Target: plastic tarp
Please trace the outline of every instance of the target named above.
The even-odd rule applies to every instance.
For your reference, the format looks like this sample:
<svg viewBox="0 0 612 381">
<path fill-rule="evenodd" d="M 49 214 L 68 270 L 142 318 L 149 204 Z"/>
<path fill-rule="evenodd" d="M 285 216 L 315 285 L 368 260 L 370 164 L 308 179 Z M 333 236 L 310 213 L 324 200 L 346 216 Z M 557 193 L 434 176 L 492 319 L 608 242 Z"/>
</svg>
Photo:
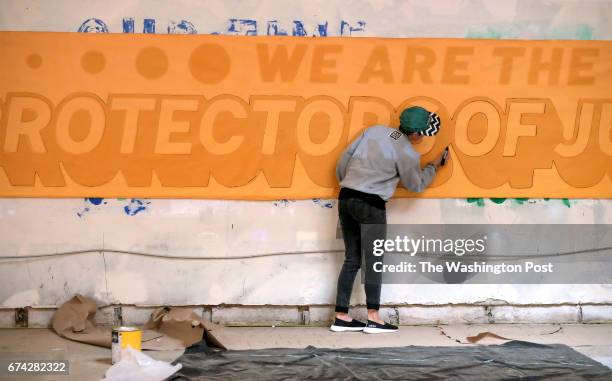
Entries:
<svg viewBox="0 0 612 381">
<path fill-rule="evenodd" d="M 435 379 L 454 380 L 512 380 L 516 379 L 543 380 L 612 380 L 612 370 L 565 345 L 558 344 L 546 345 L 520 341 L 510 341 L 501 345 L 488 345 L 441 347 L 417 346 L 395 347 L 325 349 L 310 346 L 302 349 L 273 349 L 220 351 L 209 348 L 202 342 L 191 347 L 176 361 L 184 366 L 171 380 L 267 380 L 305 379 L 322 380 L 430 380 Z"/>
</svg>

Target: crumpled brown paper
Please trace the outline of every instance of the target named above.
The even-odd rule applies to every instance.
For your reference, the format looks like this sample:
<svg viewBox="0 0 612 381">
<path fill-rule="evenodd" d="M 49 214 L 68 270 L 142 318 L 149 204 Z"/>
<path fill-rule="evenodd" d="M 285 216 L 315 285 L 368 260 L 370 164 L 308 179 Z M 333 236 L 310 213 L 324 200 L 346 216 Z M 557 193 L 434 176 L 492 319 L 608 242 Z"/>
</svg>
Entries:
<svg viewBox="0 0 612 381">
<path fill-rule="evenodd" d="M 493 338 L 501 340 L 507 340 L 505 341 L 514 340 L 496 334 L 492 332 L 486 331 L 487 332 L 483 332 L 476 334 L 478 335 L 470 336 L 466 338 L 468 342 L 473 343 L 475 343 L 485 338 Z"/>
<path fill-rule="evenodd" d="M 111 327 L 97 327 L 94 322 L 94 317 L 97 310 L 97 306 L 96 301 L 78 294 L 71 299 L 63 304 L 55 313 L 52 320 L 52 329 L 60 336 L 72 340 L 105 347 L 111 347 Z"/>
<path fill-rule="evenodd" d="M 142 349 L 153 350 L 168 350 L 183 349 L 204 339 L 209 345 L 224 349 L 225 348 L 213 335 L 202 319 L 192 309 L 185 307 L 162 307 L 153 312 L 149 321 L 143 329 L 143 336 Z M 71 340 L 104 347 L 111 347 L 111 327 L 100 327 L 95 325 L 94 318 L 98 306 L 94 300 L 77 294 L 59 308 L 53 316 L 52 325 L 53 330 L 60 336 Z M 213 325 L 218 330 L 219 326 Z"/>
<path fill-rule="evenodd" d="M 180 349 L 190 346 L 204 339 L 209 345 L 223 349 L 227 349 L 211 334 L 212 330 L 206 327 L 202 318 L 195 313 L 191 308 L 185 307 L 162 307 L 154 311 L 151 315 L 149 322 L 145 325 L 145 329 L 162 334 L 162 336 L 148 340 L 143 339 L 142 349 L 154 349 L 163 348 L 163 350 Z M 214 329 L 218 329 L 218 325 L 213 325 Z"/>
</svg>

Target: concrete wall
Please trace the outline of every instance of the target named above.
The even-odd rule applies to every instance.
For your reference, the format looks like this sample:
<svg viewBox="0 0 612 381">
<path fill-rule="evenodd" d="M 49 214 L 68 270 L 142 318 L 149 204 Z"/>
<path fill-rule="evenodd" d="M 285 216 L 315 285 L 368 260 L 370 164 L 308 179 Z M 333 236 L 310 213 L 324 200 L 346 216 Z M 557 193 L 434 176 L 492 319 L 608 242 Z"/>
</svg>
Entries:
<svg viewBox="0 0 612 381">
<path fill-rule="evenodd" d="M 30 306 L 44 326 L 52 310 L 77 292 L 95 298 L 102 305 L 122 304 L 135 306 L 180 305 L 208 306 L 202 310 L 210 320 L 222 322 L 271 322 L 275 313 L 282 322 L 312 322 L 328 320 L 334 299 L 336 278 L 343 256 L 343 244 L 336 236 L 337 209 L 335 200 L 316 200 L 255 202 L 204 200 L 110 199 L 0 199 L 0 257 L 80 251 L 88 252 L 51 258 L 0 260 L 0 318 L 0 327 L 12 324 L 14 308 Z M 612 3 L 604 1 L 500 1 L 450 0 L 429 2 L 380 0 L 344 1 L 130 1 L 1 1 L 0 30 L 63 31 L 155 32 L 162 33 L 277 34 L 351 36 L 555 39 L 612 39 Z M 612 320 L 612 285 L 384 285 L 382 299 L 389 315 L 402 322 L 519 322 L 526 319 L 545 321 L 584 321 L 584 310 L 595 321 Z M 612 203 L 608 200 L 480 200 L 458 199 L 425 200 L 406 199 L 390 201 L 389 223 L 612 223 Z M 170 256 L 189 256 L 197 259 L 153 258 L 117 253 L 112 250 L 145 252 Z M 356 282 L 353 304 L 363 304 L 365 298 L 360 284 Z M 247 259 L 230 259 L 234 257 L 268 253 L 289 253 L 284 255 Z M 280 306 L 281 311 L 256 307 L 266 305 Z M 206 257 L 228 257 L 223 260 Z"/>
</svg>

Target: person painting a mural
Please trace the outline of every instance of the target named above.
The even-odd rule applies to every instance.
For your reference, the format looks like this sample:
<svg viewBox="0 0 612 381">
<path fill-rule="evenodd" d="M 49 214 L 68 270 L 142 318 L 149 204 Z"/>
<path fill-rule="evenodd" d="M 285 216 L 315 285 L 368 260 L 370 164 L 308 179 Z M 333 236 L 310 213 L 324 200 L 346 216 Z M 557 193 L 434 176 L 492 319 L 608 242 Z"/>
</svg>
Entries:
<svg viewBox="0 0 612 381">
<path fill-rule="evenodd" d="M 362 234 L 368 229 L 368 234 L 378 237 L 384 237 L 386 232 L 386 203 L 394 193 L 399 182 L 410 191 L 420 192 L 427 188 L 434 178 L 439 167 L 444 165 L 449 149 L 444 150 L 438 157 L 423 168 L 420 165 L 420 155 L 412 146 L 422 140 L 424 136 L 433 136 L 438 133 L 441 124 L 439 115 L 417 106 L 407 108 L 401 113 L 399 129 L 378 125 L 369 127 L 345 149 L 336 165 L 336 175 L 341 187 L 339 197 L 339 217 L 345 248 L 345 259 L 338 278 L 335 312 L 335 320 L 330 329 L 335 332 L 350 331 L 362 331 L 366 333 L 396 332 L 398 327 L 382 320 L 379 314 L 382 274 L 372 270 L 374 262 L 382 260 L 366 248 L 362 250 Z M 362 269 L 365 289 L 368 321 L 364 323 L 349 317 L 349 303 L 354 281 L 362 262 L 365 264 Z"/>
</svg>

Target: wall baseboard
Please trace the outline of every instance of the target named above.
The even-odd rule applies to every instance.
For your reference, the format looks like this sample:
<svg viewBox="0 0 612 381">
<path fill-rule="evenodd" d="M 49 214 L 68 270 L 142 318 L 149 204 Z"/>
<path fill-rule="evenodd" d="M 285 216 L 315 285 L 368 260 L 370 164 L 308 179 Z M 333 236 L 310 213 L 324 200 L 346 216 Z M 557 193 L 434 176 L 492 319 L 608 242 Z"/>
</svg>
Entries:
<svg viewBox="0 0 612 381">
<path fill-rule="evenodd" d="M 612 304 L 589 304 L 585 305 L 445 305 L 435 306 L 411 305 L 381 306 L 380 312 L 384 319 L 396 324 L 413 325 L 454 324 L 489 324 L 493 323 L 540 324 L 566 323 L 570 324 L 589 323 L 612 323 Z M 327 305 L 297 306 L 253 305 L 220 305 L 216 306 L 189 306 L 206 321 L 226 325 L 262 325 L 267 326 L 300 325 L 323 326 L 330 324 L 334 315 L 333 306 Z M 94 321 L 100 325 L 141 325 L 148 321 L 150 315 L 158 306 L 111 305 L 99 308 Z M 36 308 L 24 307 L 27 311 L 27 328 L 50 328 L 55 308 Z M 23 322 L 18 323 L 16 317 L 17 309 L 0 309 L 0 328 L 13 328 L 24 327 Z M 366 319 L 366 306 L 352 306 L 351 315 L 358 319 Z M 23 316 L 23 308 L 19 313 Z"/>
</svg>

